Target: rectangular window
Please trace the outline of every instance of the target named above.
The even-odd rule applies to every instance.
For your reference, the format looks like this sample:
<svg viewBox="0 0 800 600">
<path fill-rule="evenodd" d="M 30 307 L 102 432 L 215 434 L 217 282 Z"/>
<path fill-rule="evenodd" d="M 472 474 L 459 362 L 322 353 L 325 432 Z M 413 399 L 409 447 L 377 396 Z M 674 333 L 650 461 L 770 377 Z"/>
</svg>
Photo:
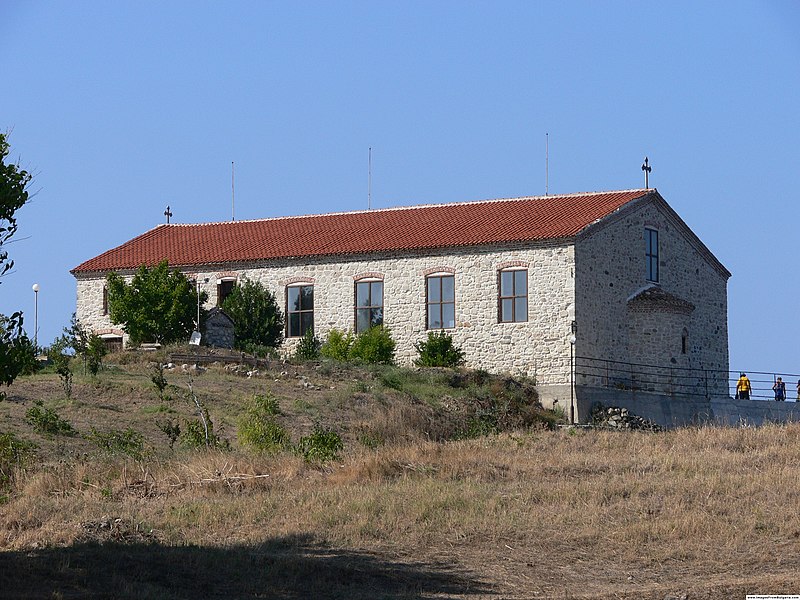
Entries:
<svg viewBox="0 0 800 600">
<path fill-rule="evenodd" d="M 443 275 L 441 276 L 429 276 L 426 281 L 427 293 L 427 329 L 450 329 L 455 328 L 455 308 L 454 275 Z"/>
<path fill-rule="evenodd" d="M 659 254 L 658 231 L 653 229 L 645 228 L 646 262 L 647 281 L 655 282 L 659 282 Z"/>
<path fill-rule="evenodd" d="M 360 281 L 355 283 L 355 332 L 360 333 L 367 330 L 371 327 L 383 324 L 383 281 Z"/>
<path fill-rule="evenodd" d="M 309 330 L 313 331 L 314 327 L 314 302 L 313 285 L 304 285 L 302 286 L 294 286 L 286 288 L 287 305 L 287 337 L 302 337 Z"/>
<path fill-rule="evenodd" d="M 231 294 L 234 288 L 235 284 L 235 280 L 221 280 L 217 285 L 217 306 L 221 306 L 226 298 Z"/>
<path fill-rule="evenodd" d="M 108 315 L 109 311 L 108 302 L 108 288 L 104 286 L 103 290 L 102 303 L 102 312 L 103 316 Z"/>
<path fill-rule="evenodd" d="M 499 272 L 499 322 L 523 322 L 527 321 L 528 315 L 528 300 L 527 277 L 527 270 L 508 270 Z"/>
</svg>

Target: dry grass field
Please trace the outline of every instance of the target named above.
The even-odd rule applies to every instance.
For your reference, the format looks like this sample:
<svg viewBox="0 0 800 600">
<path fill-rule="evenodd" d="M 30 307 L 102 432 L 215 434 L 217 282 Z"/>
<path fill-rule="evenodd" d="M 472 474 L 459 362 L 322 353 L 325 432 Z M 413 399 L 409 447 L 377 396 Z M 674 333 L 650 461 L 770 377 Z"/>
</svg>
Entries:
<svg viewBox="0 0 800 600">
<path fill-rule="evenodd" d="M 469 439 L 456 435 L 472 400 L 508 382 L 465 385 L 446 373 L 315 365 L 275 365 L 250 378 L 215 367 L 193 377 L 192 385 L 230 449 L 196 451 L 170 445 L 156 423 L 168 417 L 182 423 L 194 413 L 186 397 L 188 376 L 179 369 L 167 375 L 170 399 L 159 399 L 146 362 L 133 362 L 103 371 L 96 382 L 78 375 L 68 401 L 56 375 L 46 373 L 17 380 L 0 406 L 0 431 L 37 444 L 37 453 L 19 468 L 9 469 L 0 512 L 0 598 L 253 598 L 432 599 L 436 598 L 700 600 L 742 598 L 747 594 L 800 594 L 800 425 L 729 429 L 708 427 L 649 433 L 526 427 Z M 280 401 L 280 419 L 295 441 L 319 423 L 339 431 L 345 444 L 338 460 L 311 464 L 289 451 L 258 455 L 238 445 L 235 430 L 249 398 L 268 391 Z M 146 453 L 138 461 L 121 453 L 103 452 L 85 436 L 93 426 L 98 431 L 131 427 L 144 435 Z M 78 435 L 37 434 L 25 416 L 38 399 L 72 425 Z"/>
</svg>

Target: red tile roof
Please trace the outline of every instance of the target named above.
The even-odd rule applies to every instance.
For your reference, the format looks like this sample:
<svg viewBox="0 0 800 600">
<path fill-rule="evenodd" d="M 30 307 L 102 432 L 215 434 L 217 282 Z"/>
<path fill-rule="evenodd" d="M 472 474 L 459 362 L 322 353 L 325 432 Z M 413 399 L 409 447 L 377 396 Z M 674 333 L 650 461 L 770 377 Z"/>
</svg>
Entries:
<svg viewBox="0 0 800 600">
<path fill-rule="evenodd" d="M 170 265 L 180 267 L 264 260 L 280 258 L 355 254 L 388 251 L 405 251 L 511 242 L 569 238 L 593 223 L 655 190 L 629 190 L 554 196 L 531 197 L 473 202 L 418 206 L 354 212 L 214 223 L 161 225 L 76 267 L 72 273 L 134 269 L 143 264 L 151 266 L 166 258 Z"/>
</svg>

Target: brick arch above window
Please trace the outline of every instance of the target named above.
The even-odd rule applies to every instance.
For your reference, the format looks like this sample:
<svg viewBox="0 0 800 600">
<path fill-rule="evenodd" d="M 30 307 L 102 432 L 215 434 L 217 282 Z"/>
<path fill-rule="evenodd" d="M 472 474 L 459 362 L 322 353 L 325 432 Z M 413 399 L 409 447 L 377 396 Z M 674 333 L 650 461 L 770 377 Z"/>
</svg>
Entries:
<svg viewBox="0 0 800 600">
<path fill-rule="evenodd" d="M 109 335 L 113 335 L 121 337 L 125 334 L 121 329 L 107 328 L 105 329 L 100 329 L 93 332 L 94 334 L 100 336 Z"/>
<path fill-rule="evenodd" d="M 215 277 L 219 280 L 223 280 L 238 279 L 238 273 L 231 271 L 224 272 L 218 272 Z"/>
<path fill-rule="evenodd" d="M 456 269 L 452 267 L 446 266 L 437 266 L 424 270 L 421 274 L 427 277 L 431 275 L 438 274 L 449 274 L 453 275 L 456 273 Z"/>
<path fill-rule="evenodd" d="M 525 261 L 518 260 L 514 261 L 508 261 L 502 262 L 497 265 L 497 270 L 513 269 L 518 268 L 523 268 L 527 269 L 529 266 L 529 262 Z"/>
<path fill-rule="evenodd" d="M 288 286 L 300 284 L 315 284 L 315 278 L 304 276 L 296 276 L 292 277 L 279 281 L 279 285 L 284 286 Z"/>
<path fill-rule="evenodd" d="M 370 279 L 383 281 L 385 277 L 384 274 L 377 272 L 363 272 L 353 276 L 353 280 L 356 281 L 367 279 Z"/>
</svg>

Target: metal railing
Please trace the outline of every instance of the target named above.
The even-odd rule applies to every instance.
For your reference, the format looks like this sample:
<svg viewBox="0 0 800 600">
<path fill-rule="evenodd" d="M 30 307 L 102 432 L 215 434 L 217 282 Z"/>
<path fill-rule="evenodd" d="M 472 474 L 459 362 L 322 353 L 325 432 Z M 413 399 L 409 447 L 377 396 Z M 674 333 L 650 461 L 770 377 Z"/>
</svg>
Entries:
<svg viewBox="0 0 800 600">
<path fill-rule="evenodd" d="M 800 374 L 773 372 L 745 371 L 730 371 L 728 383 L 731 397 L 735 396 L 737 384 L 739 377 L 742 372 L 746 373 L 751 385 L 751 389 L 750 398 L 756 400 L 775 400 L 773 386 L 780 376 L 786 385 L 786 400 L 791 401 L 796 401 L 798 396 L 797 387 L 800 380 Z"/>
<path fill-rule="evenodd" d="M 634 363 L 605 359 L 599 359 L 587 357 L 575 357 L 575 373 L 576 385 L 582 385 L 632 391 L 640 391 L 672 395 L 709 397 L 713 395 L 727 394 L 729 375 L 728 371 Z"/>
<path fill-rule="evenodd" d="M 741 372 L 746 372 L 753 388 L 749 397 L 754 400 L 774 400 L 773 385 L 779 376 L 786 384 L 786 400 L 791 401 L 796 400 L 798 395 L 797 386 L 800 381 L 800 374 L 751 371 L 728 371 L 685 367 L 656 365 L 576 356 L 574 365 L 576 385 L 632 391 L 640 391 L 679 396 L 700 396 L 708 398 L 712 396 L 729 395 L 735 397 L 737 383 Z"/>
</svg>

